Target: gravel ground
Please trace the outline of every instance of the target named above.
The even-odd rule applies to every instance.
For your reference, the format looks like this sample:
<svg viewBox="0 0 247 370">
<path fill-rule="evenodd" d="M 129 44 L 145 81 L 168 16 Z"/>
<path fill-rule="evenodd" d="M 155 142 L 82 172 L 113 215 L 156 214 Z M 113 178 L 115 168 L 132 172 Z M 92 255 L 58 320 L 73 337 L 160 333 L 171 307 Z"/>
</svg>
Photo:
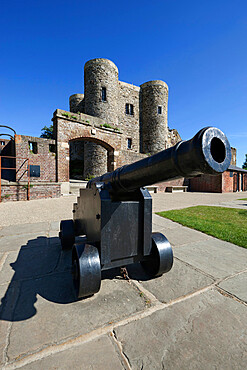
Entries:
<svg viewBox="0 0 247 370">
<path fill-rule="evenodd" d="M 77 197 L 73 195 L 57 198 L 40 200 L 24 201 L 0 203 L 0 227 L 22 224 L 31 223 L 55 221 L 72 218 L 72 213 L 73 203 L 76 202 Z M 166 210 L 183 208 L 195 205 L 219 205 L 246 208 L 247 204 L 247 201 L 238 201 L 239 198 L 247 198 L 247 192 L 237 193 L 227 193 L 223 194 L 211 193 L 191 193 L 162 193 L 152 194 L 153 200 L 153 210 L 154 212 Z"/>
</svg>

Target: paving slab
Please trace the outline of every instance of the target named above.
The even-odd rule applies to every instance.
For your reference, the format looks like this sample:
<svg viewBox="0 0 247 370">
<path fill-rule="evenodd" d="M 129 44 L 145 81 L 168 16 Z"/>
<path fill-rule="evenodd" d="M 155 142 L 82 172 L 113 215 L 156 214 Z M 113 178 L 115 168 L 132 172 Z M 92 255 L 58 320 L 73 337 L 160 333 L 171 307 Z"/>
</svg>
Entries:
<svg viewBox="0 0 247 370">
<path fill-rule="evenodd" d="M 39 246 L 43 246 L 47 245 L 47 238 L 46 234 L 43 234 L 39 232 L 38 232 L 34 234 L 17 235 L 11 236 L 5 236 L 0 238 L 0 251 L 3 252 L 16 251 L 20 249 L 21 247 L 27 245 L 30 239 L 31 240 L 36 240 L 37 241 L 33 241 L 32 246 L 39 245 Z"/>
<path fill-rule="evenodd" d="M 104 336 L 92 341 L 52 355 L 41 360 L 33 362 L 22 367 L 22 369 L 29 370 L 52 369 L 56 369 L 65 370 L 69 369 L 102 370 L 115 370 L 125 369 L 124 365 L 121 360 L 121 359 L 108 336 Z"/>
<path fill-rule="evenodd" d="M 28 352 L 34 352 L 45 346 L 72 338 L 89 332 L 95 329 L 129 316 L 139 311 L 144 310 L 146 306 L 145 301 L 134 287 L 126 281 L 117 279 L 107 280 L 103 280 L 100 292 L 92 297 L 79 301 L 75 301 L 74 290 L 72 284 L 72 280 L 71 273 L 65 273 L 54 274 L 41 278 L 22 282 L 21 289 L 18 301 L 14 310 L 13 319 L 13 324 L 10 336 L 10 343 L 8 353 L 9 358 L 13 360 L 22 355 Z"/>
<path fill-rule="evenodd" d="M 135 279 L 139 281 L 143 287 L 153 294 L 158 300 L 165 303 L 170 301 L 187 295 L 197 291 L 207 286 L 211 285 L 214 281 L 213 279 L 202 273 L 197 271 L 193 268 L 185 263 L 174 258 L 174 263 L 172 269 L 167 273 L 162 275 L 162 276 L 151 279 L 145 273 L 140 264 L 133 265 L 128 268 L 130 278 Z"/>
<path fill-rule="evenodd" d="M 39 222 L 41 223 L 28 224 L 24 224 L 12 225 L 4 227 L 0 230 L 0 237 L 3 236 L 10 236 L 19 235 L 34 234 L 43 235 L 48 231 L 49 227 L 49 223 L 47 222 Z"/>
<path fill-rule="evenodd" d="M 2 264 L 0 271 L 0 284 L 2 284 L 9 283 L 13 277 L 15 273 L 14 269 L 11 266 L 11 264 L 15 261 L 16 261 L 18 255 L 18 251 L 14 251 L 16 252 L 10 252 L 5 254 L 2 261 L 3 261 Z M 0 262 L 1 264 L 1 260 L 0 258 Z"/>
<path fill-rule="evenodd" d="M 208 240 L 202 241 L 181 246 L 175 246 L 173 249 L 174 255 L 178 258 L 203 271 L 204 272 L 209 274 L 215 278 L 224 278 L 231 275 L 245 270 L 247 265 L 247 249 L 239 247 L 239 246 L 213 238 L 209 238 Z"/>
<path fill-rule="evenodd" d="M 247 313 L 246 306 L 222 295 L 216 291 L 208 291 L 154 313 L 150 316 L 115 329 L 116 336 L 123 346 L 123 351 L 129 360 L 132 369 L 218 369 L 246 369 L 247 353 Z"/>
<path fill-rule="evenodd" d="M 50 222 L 50 224 L 49 229 L 53 231 L 58 231 L 60 228 L 60 221 L 52 221 L 54 222 Z"/>
<path fill-rule="evenodd" d="M 181 246 L 189 243 L 198 242 L 211 238 L 210 236 L 201 232 L 185 227 L 179 227 L 181 228 L 171 229 L 163 229 L 162 231 L 165 235 L 169 241 L 172 246 Z"/>
<path fill-rule="evenodd" d="M 5 258 L 5 253 L 1 253 L 0 251 L 0 271 L 1 271 Z"/>
<path fill-rule="evenodd" d="M 219 284 L 219 287 L 223 289 L 232 294 L 238 298 L 246 302 L 247 304 L 247 271 L 243 273 L 235 276 L 224 281 Z"/>
<path fill-rule="evenodd" d="M 0 321 L 0 366 L 4 364 L 5 360 L 5 353 L 4 353 L 7 341 L 6 341 L 8 333 L 9 327 L 11 326 L 11 322 L 7 321 Z M 6 290 L 8 285 L 7 284 L 1 285 L 0 286 L 0 300 L 3 295 L 4 297 L 4 293 Z M 0 320 L 1 318 L 2 307 L 0 304 Z"/>
<path fill-rule="evenodd" d="M 58 263 L 60 256 L 61 251 L 61 247 L 57 244 L 51 245 L 48 244 L 47 238 L 40 237 L 42 238 L 30 239 L 26 245 L 21 247 L 20 251 L 9 252 L 0 274 L 0 282 L 10 282 L 10 280 L 20 280 L 34 278 L 38 276 L 50 273 L 54 271 Z"/>
<path fill-rule="evenodd" d="M 180 224 L 168 219 L 155 214 L 152 215 L 152 220 L 153 224 L 160 226 L 163 228 L 172 229 L 183 226 L 181 225 Z"/>
</svg>

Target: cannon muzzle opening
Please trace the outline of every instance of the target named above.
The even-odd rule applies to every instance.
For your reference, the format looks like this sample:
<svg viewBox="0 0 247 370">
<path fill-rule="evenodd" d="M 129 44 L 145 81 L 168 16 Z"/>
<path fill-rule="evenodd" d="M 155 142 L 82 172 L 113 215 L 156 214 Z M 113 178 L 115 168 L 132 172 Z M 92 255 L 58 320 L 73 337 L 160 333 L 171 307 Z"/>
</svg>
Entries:
<svg viewBox="0 0 247 370">
<path fill-rule="evenodd" d="M 231 159 L 231 148 L 229 143 L 224 133 L 220 130 L 216 128 L 212 127 L 207 127 L 209 128 L 202 129 L 203 133 L 202 134 L 202 150 L 205 160 L 209 167 L 209 172 L 205 173 L 214 174 L 221 173 L 228 169 Z"/>
</svg>

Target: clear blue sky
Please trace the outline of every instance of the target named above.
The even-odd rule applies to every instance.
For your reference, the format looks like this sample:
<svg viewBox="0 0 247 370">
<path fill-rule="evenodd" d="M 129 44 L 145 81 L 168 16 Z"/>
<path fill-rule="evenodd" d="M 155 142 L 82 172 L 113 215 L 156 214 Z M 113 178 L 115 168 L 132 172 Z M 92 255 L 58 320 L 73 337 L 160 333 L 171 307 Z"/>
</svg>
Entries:
<svg viewBox="0 0 247 370">
<path fill-rule="evenodd" d="M 237 148 L 237 165 L 242 167 L 247 147 L 247 0 L 179 0 L 147 1 L 69 0 L 11 1 L 1 0 L 0 44 L 1 48 L 0 61 L 0 123 L 14 127 L 18 134 L 40 136 L 42 126 L 51 124 L 52 113 L 58 108 L 68 110 L 68 101 L 70 94 L 83 93 L 83 66 L 87 60 L 98 57 L 108 58 L 118 66 L 120 80 L 138 85 L 150 80 L 159 79 L 166 81 L 169 86 L 168 124 L 170 128 L 176 128 L 183 139 L 188 139 L 202 127 L 212 125 L 217 127 L 226 133 L 232 146 Z"/>
</svg>

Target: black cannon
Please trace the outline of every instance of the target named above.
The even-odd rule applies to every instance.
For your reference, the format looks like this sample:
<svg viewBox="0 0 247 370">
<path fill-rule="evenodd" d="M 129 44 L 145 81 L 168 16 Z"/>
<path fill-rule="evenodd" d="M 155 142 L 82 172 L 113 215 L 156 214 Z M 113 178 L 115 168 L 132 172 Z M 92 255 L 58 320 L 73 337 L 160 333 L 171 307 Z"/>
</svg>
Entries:
<svg viewBox="0 0 247 370">
<path fill-rule="evenodd" d="M 144 186 L 163 181 L 183 177 L 189 178 L 203 174 L 218 174 L 226 170 L 230 164 L 231 154 L 231 148 L 226 137 L 220 130 L 213 127 L 208 127 L 199 131 L 191 140 L 179 142 L 173 147 L 131 164 L 117 169 L 111 173 L 107 173 L 88 182 L 86 189 L 82 189 L 73 210 L 73 220 L 67 220 L 61 221 L 59 234 L 61 241 L 62 249 L 72 248 L 72 267 L 74 284 L 78 298 L 89 296 L 99 291 L 101 283 L 101 271 L 116 267 L 126 266 L 132 263 L 140 262 L 146 272 L 151 276 L 158 276 L 169 271 L 173 264 L 173 255 L 171 245 L 164 235 L 160 233 L 152 233 L 152 199 L 148 191 Z M 81 236 L 86 235 L 86 241 L 75 243 L 75 236 Z"/>
</svg>

